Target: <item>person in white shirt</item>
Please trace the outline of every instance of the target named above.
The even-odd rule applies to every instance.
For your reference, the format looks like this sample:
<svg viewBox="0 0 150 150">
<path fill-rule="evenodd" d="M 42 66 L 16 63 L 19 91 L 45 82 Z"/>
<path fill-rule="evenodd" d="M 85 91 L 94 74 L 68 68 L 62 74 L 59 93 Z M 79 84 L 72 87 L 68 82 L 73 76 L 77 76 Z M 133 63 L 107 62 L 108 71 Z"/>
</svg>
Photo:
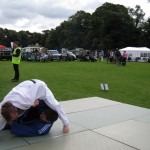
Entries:
<svg viewBox="0 0 150 150">
<path fill-rule="evenodd" d="M 15 87 L 5 96 L 3 100 L 0 104 L 0 111 L 2 106 L 7 102 L 9 102 L 11 103 L 17 108 L 21 110 L 26 110 L 30 108 L 31 106 L 35 106 L 34 105 L 35 100 L 40 99 L 44 100 L 47 106 L 56 111 L 57 111 L 58 115 L 61 120 L 63 124 L 63 132 L 65 133 L 69 132 L 69 121 L 66 114 L 60 104 L 55 98 L 53 94 L 46 84 L 46 83 L 42 81 L 37 79 L 32 79 L 34 80 L 27 80 L 23 82 L 22 82 Z M 5 126 L 7 123 L 1 113 L 0 114 L 0 130 L 2 130 Z M 15 116 L 11 116 L 14 117 L 15 119 Z"/>
</svg>

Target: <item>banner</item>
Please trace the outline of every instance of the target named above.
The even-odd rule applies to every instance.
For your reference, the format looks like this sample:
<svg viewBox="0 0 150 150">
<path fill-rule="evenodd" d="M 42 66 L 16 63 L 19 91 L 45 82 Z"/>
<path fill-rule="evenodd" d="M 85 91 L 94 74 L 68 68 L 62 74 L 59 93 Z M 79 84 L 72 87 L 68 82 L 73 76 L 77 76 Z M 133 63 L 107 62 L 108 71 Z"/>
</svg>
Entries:
<svg viewBox="0 0 150 150">
<path fill-rule="evenodd" d="M 11 46 L 12 49 L 13 47 L 13 42 L 10 42 Z"/>
</svg>

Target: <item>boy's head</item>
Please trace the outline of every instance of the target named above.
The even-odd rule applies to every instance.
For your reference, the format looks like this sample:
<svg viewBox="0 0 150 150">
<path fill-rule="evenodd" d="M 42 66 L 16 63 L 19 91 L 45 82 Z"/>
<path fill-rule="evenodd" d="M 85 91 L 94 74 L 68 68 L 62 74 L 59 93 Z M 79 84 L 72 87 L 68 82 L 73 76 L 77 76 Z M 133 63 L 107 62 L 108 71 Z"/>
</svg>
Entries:
<svg viewBox="0 0 150 150">
<path fill-rule="evenodd" d="M 48 121 L 55 122 L 58 118 L 58 116 L 57 112 L 48 107 L 46 107 L 40 115 L 40 119 L 47 122 Z"/>
<path fill-rule="evenodd" d="M 16 107 L 11 104 L 13 103 L 7 102 L 3 104 L 1 109 L 1 113 L 3 117 L 4 117 L 7 122 L 7 123 L 11 123 L 12 121 L 17 119 L 18 115 L 18 112 Z"/>
</svg>

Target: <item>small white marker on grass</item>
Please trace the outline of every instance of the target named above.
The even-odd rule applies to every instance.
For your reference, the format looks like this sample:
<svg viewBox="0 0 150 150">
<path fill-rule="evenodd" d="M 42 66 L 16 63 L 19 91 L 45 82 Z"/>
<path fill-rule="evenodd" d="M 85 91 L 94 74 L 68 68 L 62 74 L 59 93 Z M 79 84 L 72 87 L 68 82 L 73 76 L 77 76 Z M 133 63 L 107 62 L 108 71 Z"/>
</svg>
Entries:
<svg viewBox="0 0 150 150">
<path fill-rule="evenodd" d="M 100 84 L 101 90 L 108 91 L 109 90 L 108 85 L 107 83 L 102 83 Z"/>
</svg>

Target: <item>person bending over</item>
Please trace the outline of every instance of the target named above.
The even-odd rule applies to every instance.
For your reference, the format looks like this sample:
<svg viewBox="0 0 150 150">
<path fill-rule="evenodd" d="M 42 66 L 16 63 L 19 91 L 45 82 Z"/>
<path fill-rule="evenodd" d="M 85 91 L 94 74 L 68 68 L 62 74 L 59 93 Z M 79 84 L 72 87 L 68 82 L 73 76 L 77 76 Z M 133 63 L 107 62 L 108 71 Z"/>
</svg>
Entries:
<svg viewBox="0 0 150 150">
<path fill-rule="evenodd" d="M 31 79 L 33 80 L 27 80 L 23 82 L 22 82 L 15 87 L 5 96 L 3 100 L 0 104 L 0 109 L 6 102 L 10 102 L 14 107 L 14 109 L 19 109 L 19 111 L 23 111 L 28 109 L 32 106 L 34 105 L 34 101 L 38 99 L 42 99 L 46 104 L 47 106 L 58 113 L 58 116 L 61 120 L 63 124 L 63 132 L 65 133 L 69 132 L 69 121 L 66 114 L 60 104 L 55 98 L 53 94 L 49 88 L 47 87 L 46 83 L 40 80 L 36 79 Z M 1 113 L 0 114 L 0 130 L 1 130 L 5 127 L 6 123 L 6 121 Z M 12 114 L 12 118 L 16 116 L 14 115 L 17 115 L 17 113 L 13 113 L 15 114 Z"/>
</svg>

